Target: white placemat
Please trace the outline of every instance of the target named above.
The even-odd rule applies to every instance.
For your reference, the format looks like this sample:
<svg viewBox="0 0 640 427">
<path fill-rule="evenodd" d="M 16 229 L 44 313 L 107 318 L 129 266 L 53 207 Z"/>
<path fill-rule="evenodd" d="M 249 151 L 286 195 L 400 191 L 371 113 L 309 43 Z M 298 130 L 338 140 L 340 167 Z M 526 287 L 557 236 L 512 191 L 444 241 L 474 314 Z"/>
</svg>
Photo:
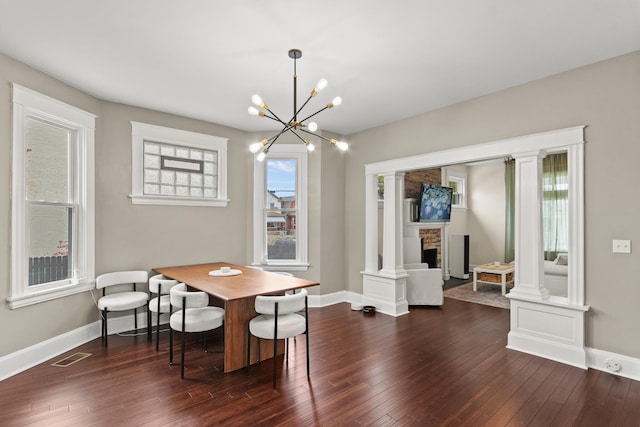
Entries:
<svg viewBox="0 0 640 427">
<path fill-rule="evenodd" d="M 226 271 L 220 270 L 213 270 L 208 273 L 210 276 L 221 277 L 230 276 L 241 275 L 243 271 L 236 269 L 231 269 Z"/>
</svg>

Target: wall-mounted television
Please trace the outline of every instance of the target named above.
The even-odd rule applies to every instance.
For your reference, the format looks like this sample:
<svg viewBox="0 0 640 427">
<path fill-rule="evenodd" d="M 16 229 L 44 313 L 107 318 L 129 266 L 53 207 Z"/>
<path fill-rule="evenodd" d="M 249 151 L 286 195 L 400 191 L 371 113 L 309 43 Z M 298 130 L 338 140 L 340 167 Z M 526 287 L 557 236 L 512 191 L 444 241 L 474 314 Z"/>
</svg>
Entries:
<svg viewBox="0 0 640 427">
<path fill-rule="evenodd" d="M 422 188 L 420 208 L 420 222 L 450 222 L 453 188 L 431 184 L 423 184 Z"/>
</svg>

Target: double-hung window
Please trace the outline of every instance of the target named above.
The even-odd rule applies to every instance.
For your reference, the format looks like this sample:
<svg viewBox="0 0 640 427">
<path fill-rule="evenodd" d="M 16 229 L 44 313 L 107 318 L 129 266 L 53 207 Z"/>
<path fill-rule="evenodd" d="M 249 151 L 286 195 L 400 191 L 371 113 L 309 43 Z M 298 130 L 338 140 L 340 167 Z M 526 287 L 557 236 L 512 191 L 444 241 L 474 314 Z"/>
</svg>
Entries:
<svg viewBox="0 0 640 427">
<path fill-rule="evenodd" d="M 94 145 L 95 116 L 69 105 L 14 84 L 13 90 L 12 229 L 11 264 L 11 292 L 8 299 L 11 307 L 16 308 L 84 291 L 93 288 L 94 272 Z"/>
<path fill-rule="evenodd" d="M 253 264 L 268 269 L 304 270 L 308 267 L 307 244 L 307 151 L 304 145 L 281 144 L 272 146 L 266 159 L 262 162 L 255 161 L 254 172 L 254 249 Z"/>
</svg>

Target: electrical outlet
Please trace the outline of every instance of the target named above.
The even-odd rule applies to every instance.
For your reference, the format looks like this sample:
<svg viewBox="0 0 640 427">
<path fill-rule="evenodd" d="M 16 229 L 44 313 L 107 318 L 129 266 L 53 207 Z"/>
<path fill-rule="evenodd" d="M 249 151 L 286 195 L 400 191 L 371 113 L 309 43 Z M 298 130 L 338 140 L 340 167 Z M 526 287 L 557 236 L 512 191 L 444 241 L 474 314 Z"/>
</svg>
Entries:
<svg viewBox="0 0 640 427">
<path fill-rule="evenodd" d="M 621 369 L 621 365 L 619 361 L 615 359 L 609 358 L 605 360 L 605 368 L 610 371 L 615 372 L 619 372 Z"/>
<path fill-rule="evenodd" d="M 631 241 L 629 240 L 613 240 L 613 247 L 612 249 L 613 253 L 631 253 Z"/>
</svg>

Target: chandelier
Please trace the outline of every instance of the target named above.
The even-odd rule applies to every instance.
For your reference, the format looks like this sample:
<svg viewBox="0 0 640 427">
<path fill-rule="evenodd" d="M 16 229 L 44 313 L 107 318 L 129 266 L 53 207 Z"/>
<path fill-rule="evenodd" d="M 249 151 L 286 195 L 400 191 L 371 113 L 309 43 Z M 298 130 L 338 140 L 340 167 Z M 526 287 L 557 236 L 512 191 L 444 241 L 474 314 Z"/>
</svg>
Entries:
<svg viewBox="0 0 640 427">
<path fill-rule="evenodd" d="M 247 109 L 250 115 L 269 118 L 281 124 L 282 128 L 278 133 L 270 138 L 251 144 L 249 148 L 252 153 L 258 153 L 256 160 L 263 161 L 272 145 L 276 142 L 279 137 L 287 132 L 292 132 L 307 148 L 309 152 L 314 151 L 315 147 L 312 143 L 304 138 L 303 134 L 312 135 L 330 143 L 339 149 L 345 151 L 348 149 L 348 143 L 327 138 L 313 133 L 319 128 L 316 122 L 306 122 L 324 110 L 339 106 L 342 102 L 342 98 L 338 96 L 316 112 L 307 116 L 300 120 L 298 116 L 310 100 L 326 87 L 328 83 L 326 79 L 322 78 L 311 92 L 309 96 L 299 109 L 297 106 L 297 84 L 296 61 L 302 56 L 302 52 L 297 49 L 290 49 L 287 55 L 294 60 L 293 89 L 293 115 L 290 120 L 284 121 L 274 113 L 258 94 L 252 96 L 252 103 L 257 107 L 251 106 Z"/>
</svg>

